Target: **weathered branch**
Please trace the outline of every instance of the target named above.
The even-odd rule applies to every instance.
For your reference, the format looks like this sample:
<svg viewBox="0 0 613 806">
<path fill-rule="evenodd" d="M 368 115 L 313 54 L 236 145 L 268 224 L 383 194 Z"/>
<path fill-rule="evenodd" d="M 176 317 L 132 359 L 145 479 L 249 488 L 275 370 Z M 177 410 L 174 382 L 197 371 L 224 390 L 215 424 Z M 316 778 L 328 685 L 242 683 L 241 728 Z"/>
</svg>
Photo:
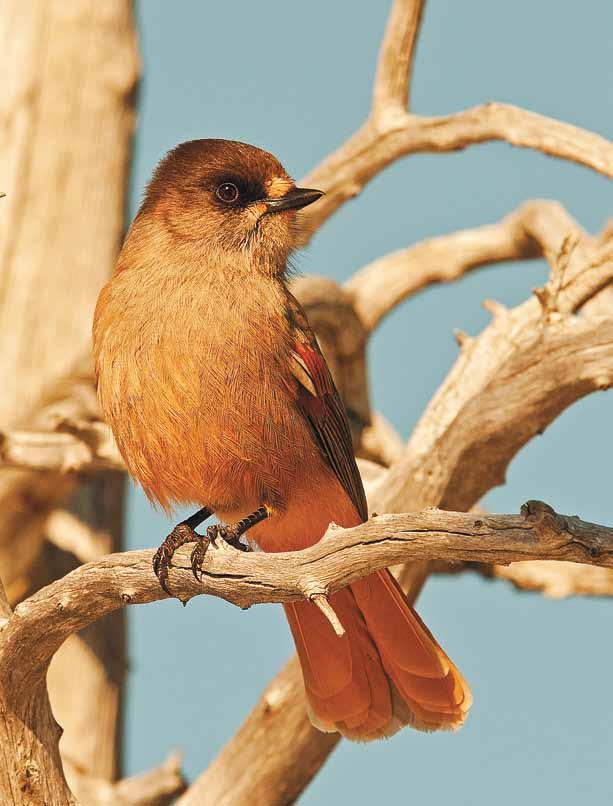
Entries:
<svg viewBox="0 0 613 806">
<path fill-rule="evenodd" d="M 381 46 L 373 89 L 372 109 L 374 115 L 386 116 L 393 113 L 394 108 L 403 111 L 408 107 L 412 68 L 414 60 L 419 31 L 426 0 L 394 0 Z"/>
<path fill-rule="evenodd" d="M 39 471 L 52 471 L 64 474 L 71 472 L 90 472 L 113 469 L 124 470 L 125 466 L 108 427 L 98 421 L 83 423 L 76 421 L 67 421 L 55 432 L 16 431 L 0 434 L 0 460 L 5 467 L 24 468 Z"/>
<path fill-rule="evenodd" d="M 433 238 L 377 259 L 356 273 L 345 285 L 353 300 L 356 311 L 368 333 L 378 326 L 383 317 L 405 299 L 433 284 L 451 282 L 479 267 L 499 262 L 548 256 L 556 252 L 565 237 L 571 233 L 581 233 L 580 228 L 558 202 L 534 200 L 526 203 L 497 223 Z"/>
<path fill-rule="evenodd" d="M 544 503 L 532 501 L 523 506 L 521 515 L 487 515 L 428 509 L 415 514 L 377 515 L 361 526 L 345 529 L 332 525 L 320 543 L 302 551 L 271 554 L 238 552 L 221 543 L 207 553 L 201 584 L 192 576 L 187 548 L 180 551 L 170 575 L 170 588 L 184 602 L 201 593 L 213 594 L 244 608 L 260 603 L 283 602 L 333 593 L 374 570 L 407 561 L 435 560 L 508 563 L 529 559 L 565 560 L 608 568 L 613 567 L 613 529 L 582 521 L 574 516 L 560 516 Z M 145 603 L 167 598 L 151 569 L 152 550 L 119 553 L 85 565 L 39 591 L 17 606 L 1 634 L 0 680 L 17 698 L 27 696 L 28 684 L 42 675 L 50 658 L 68 636 L 124 605 Z"/>
<path fill-rule="evenodd" d="M 376 516 L 364 525 L 346 530 L 332 525 L 321 542 L 305 551 L 267 555 L 258 553 L 249 555 L 224 547 L 209 551 L 204 565 L 202 585 L 191 574 L 187 550 L 180 551 L 169 581 L 174 592 L 185 601 L 198 594 L 211 593 L 244 607 L 263 602 L 280 602 L 332 593 L 373 570 L 410 559 L 508 563 L 521 559 L 564 559 L 613 569 L 613 529 L 558 514 L 541 502 L 529 502 L 518 517 L 445 512 L 431 509 L 417 514 Z M 0 689 L 3 708 L 21 720 L 29 716 L 33 692 L 44 697 L 42 685 L 49 660 L 68 636 L 124 605 L 154 601 L 166 597 L 151 569 L 152 550 L 116 554 L 81 567 L 38 592 L 17 607 L 0 634 Z M 288 786 L 295 795 L 301 790 L 305 774 L 318 768 L 337 738 L 313 735 L 304 735 L 296 746 L 308 750 L 308 770 L 301 767 L 299 776 L 279 784 L 287 795 Z M 302 709 L 291 708 L 278 717 L 288 719 L 298 733 L 308 730 Z M 23 759 L 15 758 L 6 769 L 6 775 L 20 781 L 23 776 Z M 301 679 L 293 662 L 286 670 L 290 689 Z M 258 713 L 241 729 L 248 732 L 265 724 Z M 275 682 L 263 706 L 274 711 Z"/>
<path fill-rule="evenodd" d="M 94 778 L 84 775 L 65 760 L 64 764 L 67 778 L 73 792 L 82 806 L 168 806 L 187 789 L 181 769 L 181 754 L 173 753 L 159 766 L 143 773 L 113 782 L 99 778 Z"/>
<path fill-rule="evenodd" d="M 613 386 L 613 320 L 572 315 L 613 276 L 613 264 L 607 244 L 576 236 L 575 246 L 562 267 L 552 255 L 553 271 L 551 283 L 556 289 L 554 310 L 544 310 L 536 296 L 512 310 L 494 304 L 492 322 L 476 339 L 464 338 L 458 360 L 415 428 L 402 459 L 394 465 L 383 483 L 373 489 L 380 492 L 380 511 L 414 510 L 433 504 L 451 509 L 469 509 L 491 488 L 503 482 L 507 464 L 530 438 L 542 432 L 564 409 L 588 393 Z M 560 243 L 554 244 L 558 256 L 566 240 L 559 232 Z"/>
<path fill-rule="evenodd" d="M 613 144 L 602 136 L 507 104 L 489 103 L 448 116 L 431 118 L 399 113 L 384 119 L 371 117 L 356 133 L 303 180 L 305 184 L 323 189 L 326 194 L 319 203 L 304 213 L 303 243 L 307 243 L 318 228 L 342 205 L 359 194 L 367 183 L 397 159 L 416 153 L 441 153 L 460 150 L 472 145 L 494 140 L 505 141 L 516 146 L 535 150 L 584 165 L 609 177 L 613 177 Z"/>
<path fill-rule="evenodd" d="M 594 566 L 588 566 L 571 562 L 548 562 L 542 560 L 515 562 L 508 566 L 494 566 L 484 573 L 494 579 L 502 579 L 510 582 L 519 590 L 527 590 L 540 591 L 549 598 L 562 598 L 575 595 L 588 596 L 613 596 L 613 569 Z"/>
</svg>

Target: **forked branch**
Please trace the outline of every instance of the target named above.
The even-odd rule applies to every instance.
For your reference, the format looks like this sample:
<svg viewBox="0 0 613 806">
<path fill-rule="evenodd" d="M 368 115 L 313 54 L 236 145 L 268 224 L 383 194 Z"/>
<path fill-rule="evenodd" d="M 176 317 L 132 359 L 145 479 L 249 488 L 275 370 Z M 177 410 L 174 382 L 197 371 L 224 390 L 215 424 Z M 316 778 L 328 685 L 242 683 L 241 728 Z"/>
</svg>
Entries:
<svg viewBox="0 0 613 806">
<path fill-rule="evenodd" d="M 320 187 L 327 195 L 304 214 L 303 243 L 308 242 L 317 229 L 343 204 L 360 193 L 366 184 L 388 166 L 402 157 L 417 153 L 441 153 L 460 150 L 472 145 L 490 141 L 503 141 L 518 147 L 527 148 L 583 165 L 609 177 L 613 177 L 613 144 L 606 138 L 587 130 L 504 103 L 487 103 L 445 116 L 427 117 L 410 114 L 408 108 L 412 67 L 424 2 L 420 0 L 394 0 L 379 57 L 370 114 L 362 127 L 304 178 L 306 186 Z"/>
</svg>

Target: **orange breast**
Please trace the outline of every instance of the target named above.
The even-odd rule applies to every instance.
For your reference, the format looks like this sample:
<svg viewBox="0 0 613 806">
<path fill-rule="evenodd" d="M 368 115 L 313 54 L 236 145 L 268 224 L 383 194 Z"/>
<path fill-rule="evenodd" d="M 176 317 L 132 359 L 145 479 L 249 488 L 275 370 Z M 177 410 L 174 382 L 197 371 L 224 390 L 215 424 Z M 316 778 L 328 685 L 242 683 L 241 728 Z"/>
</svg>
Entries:
<svg viewBox="0 0 613 806">
<path fill-rule="evenodd" d="M 116 275 L 102 293 L 96 316 L 95 351 L 100 404 L 132 476 L 142 485 L 148 495 L 166 508 L 175 502 L 204 504 L 217 511 L 242 510 L 265 502 L 283 508 L 296 477 L 319 456 L 309 430 L 297 409 L 295 383 L 286 365 L 289 336 L 283 312 L 283 299 L 261 298 L 248 288 L 243 288 L 240 298 L 232 298 L 225 289 L 199 279 L 188 286 L 185 277 L 167 279 L 163 288 L 139 283 L 127 272 Z"/>
</svg>

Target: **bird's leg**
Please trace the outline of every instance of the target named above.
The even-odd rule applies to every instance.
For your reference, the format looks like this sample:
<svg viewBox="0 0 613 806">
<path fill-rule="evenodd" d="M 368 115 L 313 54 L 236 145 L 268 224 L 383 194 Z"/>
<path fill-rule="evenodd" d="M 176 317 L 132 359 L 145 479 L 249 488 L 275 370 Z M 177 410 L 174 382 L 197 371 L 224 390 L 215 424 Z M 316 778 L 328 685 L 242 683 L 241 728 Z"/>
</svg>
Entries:
<svg viewBox="0 0 613 806">
<path fill-rule="evenodd" d="M 167 585 L 168 573 L 172 563 L 172 558 L 176 550 L 186 543 L 198 541 L 200 537 L 194 530 L 199 525 L 213 514 L 211 510 L 204 507 L 183 521 L 176 525 L 172 531 L 164 540 L 156 552 L 153 559 L 153 569 L 164 591 L 171 595 Z"/>
<path fill-rule="evenodd" d="M 270 507 L 262 506 L 255 511 L 231 526 L 215 524 L 208 527 L 206 535 L 198 537 L 198 541 L 192 552 L 191 559 L 192 570 L 196 579 L 201 580 L 202 576 L 202 565 L 209 545 L 219 537 L 236 549 L 243 551 L 250 551 L 250 547 L 240 542 L 240 537 L 251 528 L 270 516 L 271 512 Z"/>
</svg>

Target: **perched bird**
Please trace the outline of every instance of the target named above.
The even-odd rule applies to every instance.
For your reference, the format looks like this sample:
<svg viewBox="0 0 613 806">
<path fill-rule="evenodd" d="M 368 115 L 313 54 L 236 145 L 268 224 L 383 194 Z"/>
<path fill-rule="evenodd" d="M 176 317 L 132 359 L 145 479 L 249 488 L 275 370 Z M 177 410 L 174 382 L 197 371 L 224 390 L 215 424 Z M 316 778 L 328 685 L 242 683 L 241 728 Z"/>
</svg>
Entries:
<svg viewBox="0 0 613 806">
<path fill-rule="evenodd" d="M 299 550 L 318 542 L 332 521 L 348 528 L 367 520 L 366 499 L 354 456 L 348 422 L 339 394 L 303 310 L 287 288 L 287 262 L 297 240 L 300 208 L 317 201 L 321 191 L 298 188 L 274 156 L 244 143 L 209 139 L 184 143 L 170 152 L 157 168 L 126 239 L 113 276 L 101 292 L 95 313 L 94 347 L 100 404 L 131 474 L 151 498 L 167 509 L 177 503 L 194 503 L 202 508 L 172 531 L 156 554 L 154 568 L 166 590 L 172 552 L 181 544 L 194 540 L 193 567 L 197 574 L 210 537 L 221 536 L 238 547 L 241 533 L 265 552 Z M 316 727 L 362 741 L 388 736 L 407 723 L 426 731 L 460 727 L 472 699 L 467 683 L 410 606 L 389 571 L 378 571 L 329 597 L 346 633 L 339 638 L 320 610 L 308 600 L 284 605 L 302 667 L 310 717 Z M 211 527 L 200 537 L 193 529 L 213 512 L 225 526 Z"/>
</svg>

